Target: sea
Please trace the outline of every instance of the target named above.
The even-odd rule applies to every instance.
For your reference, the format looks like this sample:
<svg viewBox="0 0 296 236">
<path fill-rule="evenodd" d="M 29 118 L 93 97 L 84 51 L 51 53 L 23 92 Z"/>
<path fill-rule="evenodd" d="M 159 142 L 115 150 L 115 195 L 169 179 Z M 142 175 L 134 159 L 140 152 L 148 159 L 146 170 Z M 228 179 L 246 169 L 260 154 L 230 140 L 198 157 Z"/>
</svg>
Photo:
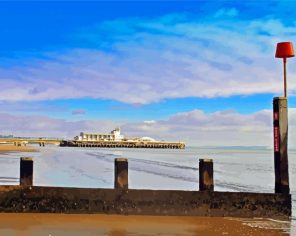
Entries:
<svg viewBox="0 0 296 236">
<path fill-rule="evenodd" d="M 129 188 L 136 189 L 163 189 L 186 190 L 199 190 L 199 173 L 198 169 L 199 159 L 213 159 L 214 167 L 214 179 L 215 191 L 234 191 L 274 193 L 274 167 L 273 150 L 263 147 L 186 147 L 186 149 L 159 149 L 95 148 L 62 147 L 51 145 L 43 147 L 36 147 L 40 152 L 26 153 L 13 152 L 5 154 L 0 154 L 0 164 L 1 168 L 0 185 L 19 185 L 19 169 L 20 157 L 34 157 L 34 185 L 43 186 L 56 186 L 71 187 L 114 188 L 114 158 L 128 158 L 129 172 Z M 293 200 L 292 221 L 281 221 L 270 219 L 260 225 L 253 223 L 252 227 L 279 228 L 289 235 L 296 235 L 296 150 L 289 150 L 289 162 L 290 188 Z"/>
</svg>

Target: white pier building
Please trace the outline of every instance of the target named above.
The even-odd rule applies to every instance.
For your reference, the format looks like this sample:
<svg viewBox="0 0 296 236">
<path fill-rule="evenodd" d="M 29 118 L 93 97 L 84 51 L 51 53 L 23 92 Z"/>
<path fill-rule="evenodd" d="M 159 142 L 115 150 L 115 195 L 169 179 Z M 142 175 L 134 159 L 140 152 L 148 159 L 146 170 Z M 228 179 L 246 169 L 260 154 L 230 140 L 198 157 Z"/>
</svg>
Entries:
<svg viewBox="0 0 296 236">
<path fill-rule="evenodd" d="M 112 130 L 110 134 L 105 134 L 91 133 L 87 133 L 81 132 L 80 135 L 75 137 L 74 140 L 79 141 L 121 141 L 125 138 L 124 137 L 120 132 L 120 128 L 115 128 L 117 129 Z"/>
</svg>

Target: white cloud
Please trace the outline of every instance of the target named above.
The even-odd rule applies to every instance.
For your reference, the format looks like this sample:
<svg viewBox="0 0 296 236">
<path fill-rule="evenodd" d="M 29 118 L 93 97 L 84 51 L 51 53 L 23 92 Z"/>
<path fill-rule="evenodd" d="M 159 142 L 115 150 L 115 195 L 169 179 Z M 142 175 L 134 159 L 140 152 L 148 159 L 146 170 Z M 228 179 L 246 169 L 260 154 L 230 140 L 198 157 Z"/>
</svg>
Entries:
<svg viewBox="0 0 296 236">
<path fill-rule="evenodd" d="M 147 120 L 143 122 L 146 124 L 153 124 L 157 122 L 154 120 Z"/>
<path fill-rule="evenodd" d="M 275 44 L 279 41 L 293 41 L 296 30 L 295 24 L 285 25 L 280 20 L 267 18 L 248 21 L 239 18 L 238 12 L 233 9 L 220 9 L 221 13 L 236 17 L 234 21 L 221 18 L 213 20 L 210 16 L 199 18 L 182 14 L 178 14 L 149 19 L 120 19 L 102 23 L 88 31 L 79 35 L 91 44 L 96 44 L 96 49 L 78 48 L 62 52 L 48 53 L 48 60 L 43 59 L 25 62 L 26 67 L 18 66 L 0 69 L 1 86 L 0 91 L 0 100 L 7 101 L 23 101 L 91 97 L 96 98 L 113 99 L 128 103 L 145 104 L 158 101 L 165 98 L 230 96 L 240 94 L 273 93 L 282 94 L 282 68 L 281 61 L 274 58 Z M 294 60 L 290 59 L 288 65 L 288 86 L 291 94 L 296 92 L 296 69 Z"/>
<path fill-rule="evenodd" d="M 250 146 L 268 146 L 272 147 L 273 134 L 272 121 L 272 114 L 270 110 L 264 110 L 251 114 L 241 114 L 234 111 L 222 111 L 211 113 L 205 113 L 199 110 L 192 110 L 194 111 L 178 113 L 172 116 L 167 120 L 160 120 L 152 124 L 142 123 L 131 123 L 123 126 L 123 130 L 130 133 L 133 136 L 150 136 L 160 140 L 160 139 L 180 141 L 185 141 L 188 145 L 203 146 L 213 145 L 216 146 L 231 146 L 235 145 Z M 289 140 L 294 140 L 296 133 L 296 109 L 289 109 Z M 294 143 L 290 141 L 289 145 L 294 148 L 296 148 Z"/>
<path fill-rule="evenodd" d="M 238 15 L 238 10 L 236 8 L 232 8 L 228 9 L 226 8 L 222 8 L 218 10 L 214 15 L 216 17 L 234 17 Z"/>
<path fill-rule="evenodd" d="M 0 113 L 0 134 L 12 134 L 16 136 L 44 137 L 46 137 L 72 138 L 77 135 L 82 131 L 87 132 L 101 131 L 104 132 L 110 132 L 117 125 L 113 122 L 108 120 L 92 120 L 70 121 L 62 119 L 58 119 L 52 118 L 45 116 L 39 116 L 33 115 L 29 116 L 13 115 L 6 113 Z"/>
</svg>

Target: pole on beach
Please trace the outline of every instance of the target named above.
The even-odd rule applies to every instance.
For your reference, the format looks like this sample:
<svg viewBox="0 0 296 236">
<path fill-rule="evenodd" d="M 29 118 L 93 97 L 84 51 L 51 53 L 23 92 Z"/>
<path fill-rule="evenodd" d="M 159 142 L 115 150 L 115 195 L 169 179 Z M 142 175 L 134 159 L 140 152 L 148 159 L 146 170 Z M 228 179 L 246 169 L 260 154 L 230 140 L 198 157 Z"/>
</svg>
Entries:
<svg viewBox="0 0 296 236">
<path fill-rule="evenodd" d="M 22 157 L 20 160 L 20 185 L 23 186 L 32 186 L 33 184 L 33 159 L 29 157 Z"/>
<path fill-rule="evenodd" d="M 287 146 L 288 138 L 288 116 L 287 97 L 275 97 L 273 100 L 273 117 L 274 139 L 274 155 L 275 177 L 275 193 L 285 193 L 289 194 L 290 191 L 289 186 L 289 181 L 288 158 L 288 144 Z"/>
<path fill-rule="evenodd" d="M 211 159 L 199 159 L 199 191 L 213 191 L 214 189 L 213 169 L 213 160 Z"/>
<path fill-rule="evenodd" d="M 114 187 L 117 189 L 128 189 L 128 159 L 124 158 L 116 158 L 115 161 L 115 172 Z"/>
<path fill-rule="evenodd" d="M 283 58 L 284 70 L 284 97 L 274 97 L 273 102 L 273 122 L 274 144 L 274 158 L 275 180 L 275 193 L 283 193 L 288 194 L 290 193 L 289 182 L 288 152 L 288 112 L 287 89 L 287 81 L 286 70 L 287 58 L 294 57 L 294 53 L 293 44 L 290 42 L 282 42 L 277 44 L 275 58 Z"/>
<path fill-rule="evenodd" d="M 281 58 L 283 59 L 284 71 L 284 97 L 287 97 L 287 81 L 286 70 L 287 58 L 292 57 L 294 57 L 294 53 L 293 44 L 290 42 L 281 42 L 277 44 L 276 52 L 275 57 L 277 58 Z"/>
</svg>

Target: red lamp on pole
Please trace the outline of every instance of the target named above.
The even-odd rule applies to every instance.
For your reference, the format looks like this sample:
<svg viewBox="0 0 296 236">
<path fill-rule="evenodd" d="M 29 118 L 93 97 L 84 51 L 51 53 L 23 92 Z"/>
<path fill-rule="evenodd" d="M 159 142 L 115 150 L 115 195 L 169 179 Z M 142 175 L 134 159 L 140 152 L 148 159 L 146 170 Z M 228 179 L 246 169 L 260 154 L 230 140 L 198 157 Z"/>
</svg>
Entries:
<svg viewBox="0 0 296 236">
<path fill-rule="evenodd" d="M 287 97 L 287 90 L 286 73 L 286 66 L 287 58 L 292 57 L 294 57 L 294 51 L 292 42 L 281 42 L 277 44 L 276 52 L 275 57 L 278 58 L 283 58 L 284 68 L 284 97 Z"/>
</svg>

